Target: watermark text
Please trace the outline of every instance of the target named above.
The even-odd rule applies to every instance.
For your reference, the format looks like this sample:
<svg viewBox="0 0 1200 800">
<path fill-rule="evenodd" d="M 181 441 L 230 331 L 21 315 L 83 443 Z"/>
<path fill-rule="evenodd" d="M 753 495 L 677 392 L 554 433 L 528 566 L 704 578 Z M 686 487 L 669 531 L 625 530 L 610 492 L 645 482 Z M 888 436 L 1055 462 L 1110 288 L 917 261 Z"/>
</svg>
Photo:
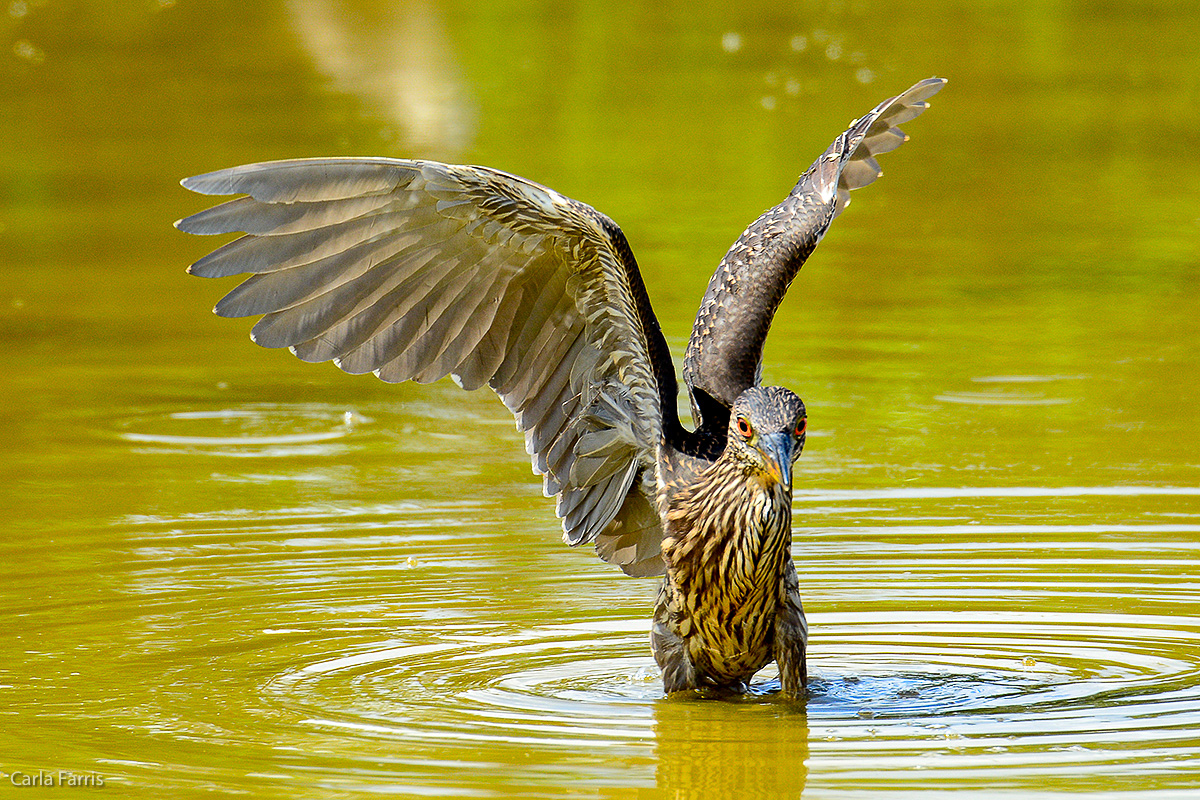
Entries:
<svg viewBox="0 0 1200 800">
<path fill-rule="evenodd" d="M 77 772 L 65 770 L 46 770 L 40 769 L 35 771 L 13 771 L 5 773 L 0 772 L 0 781 L 6 776 L 8 784 L 18 787 L 58 787 L 101 788 L 105 786 L 105 777 L 94 772 Z"/>
</svg>

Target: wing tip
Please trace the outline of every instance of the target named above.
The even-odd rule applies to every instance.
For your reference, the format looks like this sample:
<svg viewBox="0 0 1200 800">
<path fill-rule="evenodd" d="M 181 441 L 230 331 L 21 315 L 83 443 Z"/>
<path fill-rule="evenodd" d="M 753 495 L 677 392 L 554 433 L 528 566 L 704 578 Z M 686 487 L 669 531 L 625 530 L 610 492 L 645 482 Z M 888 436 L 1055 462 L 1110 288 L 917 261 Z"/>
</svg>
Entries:
<svg viewBox="0 0 1200 800">
<path fill-rule="evenodd" d="M 215 181 L 227 170 L 222 170 L 213 172 L 187 177 L 180 180 L 180 185 L 187 190 L 200 194 L 211 195 L 229 194 L 229 191 L 221 191 L 219 187 L 214 186 Z"/>
<path fill-rule="evenodd" d="M 912 99 L 909 105 L 927 107 L 923 102 L 937 93 L 945 86 L 948 81 L 946 77 L 931 76 L 915 84 L 902 94 L 906 97 Z"/>
<path fill-rule="evenodd" d="M 208 235 L 216 231 L 206 230 L 199 226 L 196 222 L 206 213 L 202 211 L 192 215 L 177 220 L 172 223 L 175 228 L 182 232 L 194 235 Z"/>
</svg>

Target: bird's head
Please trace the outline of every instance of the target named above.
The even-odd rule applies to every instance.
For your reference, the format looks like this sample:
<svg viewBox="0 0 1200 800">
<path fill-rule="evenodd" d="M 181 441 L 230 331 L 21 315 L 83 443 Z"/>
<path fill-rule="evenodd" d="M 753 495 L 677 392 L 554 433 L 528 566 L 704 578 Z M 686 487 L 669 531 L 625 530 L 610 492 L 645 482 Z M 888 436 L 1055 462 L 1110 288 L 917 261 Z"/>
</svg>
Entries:
<svg viewBox="0 0 1200 800">
<path fill-rule="evenodd" d="M 742 392 L 731 408 L 727 455 L 740 460 L 750 474 L 757 475 L 767 482 L 777 483 L 790 490 L 792 482 L 792 465 L 802 452 L 806 434 L 806 409 L 801 399 L 790 390 L 779 387 L 753 387 Z"/>
</svg>

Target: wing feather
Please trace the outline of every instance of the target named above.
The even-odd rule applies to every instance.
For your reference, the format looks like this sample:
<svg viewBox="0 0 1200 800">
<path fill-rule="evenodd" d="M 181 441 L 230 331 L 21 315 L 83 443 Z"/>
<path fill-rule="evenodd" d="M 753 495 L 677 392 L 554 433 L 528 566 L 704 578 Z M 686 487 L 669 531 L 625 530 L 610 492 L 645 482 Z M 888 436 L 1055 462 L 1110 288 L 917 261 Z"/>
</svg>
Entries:
<svg viewBox="0 0 1200 800">
<path fill-rule="evenodd" d="M 901 95 L 886 100 L 843 132 L 802 176 L 784 201 L 763 214 L 747 228 L 722 260 L 708 286 L 689 339 L 683 370 L 697 420 L 721 407 L 728 409 L 741 393 L 760 381 L 762 349 L 772 319 L 791 281 L 837 215 L 849 204 L 851 190 L 870 184 L 881 175 L 875 155 L 894 149 L 908 139 L 896 126 L 912 120 L 927 108 L 926 100 L 942 88 L 946 80 L 932 77 L 914 85 Z"/>
<path fill-rule="evenodd" d="M 510 334 L 518 307 L 518 301 L 510 292 L 502 298 L 491 324 L 475 347 L 464 359 L 452 374 L 462 388 L 473 391 L 484 386 L 500 367 L 505 355 L 505 346 Z"/>
<path fill-rule="evenodd" d="M 182 185 L 201 194 L 246 194 L 176 223 L 181 230 L 197 234 L 246 233 L 193 264 L 189 271 L 207 278 L 249 273 L 214 309 L 222 316 L 260 316 L 251 336 L 262 346 L 289 347 L 303 361 L 332 360 L 347 373 L 374 371 L 383 381 L 433 381 L 452 373 L 464 388 L 492 387 L 518 419 L 535 470 L 543 476 L 547 493 L 558 496 L 557 508 L 568 543 L 590 542 L 606 532 L 641 530 L 633 549 L 646 556 L 635 567 L 645 574 L 653 571 L 661 529 L 646 523 L 644 489 L 666 421 L 676 426 L 673 372 L 666 347 L 627 243 L 616 225 L 595 210 L 538 185 L 495 170 L 407 160 L 370 158 L 286 161 L 243 166 L 186 179 Z"/>
</svg>

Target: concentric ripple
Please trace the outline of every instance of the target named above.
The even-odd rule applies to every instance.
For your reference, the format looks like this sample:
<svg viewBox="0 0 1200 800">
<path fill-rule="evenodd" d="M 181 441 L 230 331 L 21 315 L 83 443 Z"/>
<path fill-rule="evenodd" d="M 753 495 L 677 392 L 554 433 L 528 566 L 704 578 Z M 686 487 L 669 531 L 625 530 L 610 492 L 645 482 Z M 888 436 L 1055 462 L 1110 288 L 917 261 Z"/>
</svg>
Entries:
<svg viewBox="0 0 1200 800">
<path fill-rule="evenodd" d="M 137 452 L 148 453 L 180 451 L 201 452 L 207 455 L 246 458 L 279 456 L 288 457 L 328 453 L 329 445 L 347 436 L 355 426 L 373 421 L 353 411 L 334 412 L 322 407 L 298 408 L 290 405 L 282 414 L 277 407 L 264 405 L 231 409 L 175 412 L 158 417 L 140 417 L 126 422 L 120 437 L 138 448 Z"/>
<path fill-rule="evenodd" d="M 448 636 L 436 644 L 392 647 L 314 663 L 274 678 L 269 691 L 291 709 L 304 712 L 314 724 L 328 725 L 440 742 L 521 744 L 560 747 L 620 745 L 648 737 L 652 701 L 662 696 L 660 680 L 646 645 L 643 623 L 553 625 L 502 637 L 471 635 Z"/>
<path fill-rule="evenodd" d="M 368 505 L 349 501 L 124 521 L 134 560 L 120 585 L 139 615 L 124 629 L 122 654 L 150 652 L 151 698 L 120 698 L 138 716 L 125 729 L 163 730 L 210 748 L 255 741 L 264 774 L 317 776 L 340 792 L 399 782 L 406 794 L 561 795 L 566 786 L 656 788 L 670 795 L 702 784 L 720 797 L 751 784 L 765 797 L 796 796 L 804 787 L 852 797 L 912 787 L 915 770 L 929 789 L 1020 791 L 1066 781 L 1083 791 L 1178 790 L 1200 776 L 1200 592 L 1189 576 L 1200 561 L 1200 526 L 1193 522 L 1200 492 L 1186 487 L 988 487 L 797 493 L 794 547 L 810 623 L 810 696 L 804 704 L 782 700 L 772 668 L 760 673 L 747 697 L 699 702 L 665 698 L 647 637 L 655 582 L 627 580 L 586 553 L 564 550 L 548 533 L 540 500 L 514 506 L 508 488 L 486 503 L 434 497 Z M 179 775 L 206 781 L 211 757 L 181 753 Z M 212 687 L 214 674 L 230 676 L 218 698 L 190 697 L 178 687 Z M 164 770 L 124 768 L 133 782 L 154 780 Z M 288 767 L 271 772 L 283 751 Z"/>
<path fill-rule="evenodd" d="M 1088 725 L 1102 708 L 1108 729 L 1103 737 L 1194 724 L 1200 703 L 1200 655 L 1182 649 L 1160 650 L 1156 644 L 1185 645 L 1200 639 L 1200 620 L 1128 615 L 830 613 L 810 615 L 810 624 L 820 634 L 813 639 L 811 696 L 807 704 L 809 721 L 852 736 L 866 719 L 876 724 L 930 725 L 934 732 L 951 724 L 1006 737 L 1076 734 L 1094 736 Z M 354 719 L 377 730 L 390 718 L 405 718 L 404 734 L 461 740 L 552 741 L 562 744 L 618 744 L 645 735 L 652 706 L 663 697 L 658 674 L 648 653 L 644 621 L 543 627 L 506 637 L 460 636 L 435 644 L 392 647 L 316 662 L 275 677 L 270 692 L 315 719 L 333 713 L 339 725 L 354 726 Z M 771 702 L 779 684 L 767 671 L 753 686 L 759 701 Z M 336 697 L 352 701 L 340 708 Z"/>
<path fill-rule="evenodd" d="M 930 778 L 951 785 L 983 767 L 994 786 L 1018 786 L 1034 777 L 1101 769 L 1171 781 L 1197 768 L 1200 713 L 1200 615 L 1177 613 L 1196 591 L 1168 578 L 1198 556 L 1200 526 L 1184 523 L 1062 525 L 1033 519 L 1023 525 L 903 525 L 797 528 L 796 551 L 804 555 L 810 627 L 811 695 L 799 716 L 775 695 L 779 683 L 769 668 L 757 678 L 750 697 L 714 705 L 714 729 L 750 736 L 736 722 L 747 704 L 772 709 L 774 723 L 803 729 L 811 781 L 814 763 L 831 787 L 856 792 L 865 756 L 881 769 L 872 779 L 882 786 L 907 769 L 935 769 Z M 676 701 L 666 701 L 648 648 L 646 616 L 532 627 L 491 635 L 481 630 L 441 629 L 434 643 L 392 646 L 316 660 L 276 676 L 266 691 L 315 727 L 467 750 L 499 746 L 575 751 L 650 747 L 678 737 Z M 848 508 L 858 521 L 871 518 L 864 508 L 950 502 L 1069 502 L 1099 496 L 1123 503 L 1131 491 L 1120 486 L 1112 490 L 971 490 L 838 493 L 797 499 L 833 516 Z M 1149 488 L 1138 500 L 1195 496 L 1194 489 Z"/>
</svg>

